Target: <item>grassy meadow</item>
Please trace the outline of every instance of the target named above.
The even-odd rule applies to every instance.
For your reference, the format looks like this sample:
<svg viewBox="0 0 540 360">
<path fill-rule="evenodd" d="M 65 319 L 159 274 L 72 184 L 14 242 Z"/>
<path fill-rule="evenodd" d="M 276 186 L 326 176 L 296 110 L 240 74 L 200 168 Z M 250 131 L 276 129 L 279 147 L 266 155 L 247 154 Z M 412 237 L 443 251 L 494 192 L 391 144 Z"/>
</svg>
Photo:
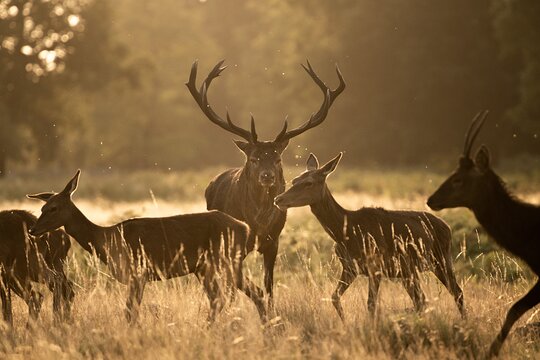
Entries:
<svg viewBox="0 0 540 360">
<path fill-rule="evenodd" d="M 0 323 L 0 358 L 15 359 L 136 359 L 300 358 L 427 359 L 481 358 L 497 332 L 510 305 L 525 293 L 535 280 L 530 271 L 494 245 L 478 226 L 471 213 L 464 209 L 447 210 L 439 213 L 451 226 L 454 232 L 454 254 L 457 276 L 464 290 L 468 319 L 462 320 L 451 296 L 430 272 L 424 275 L 422 285 L 428 299 L 428 309 L 421 315 L 412 311 L 412 302 L 399 282 L 385 279 L 380 290 L 377 315 L 372 319 L 367 312 L 367 279 L 359 277 L 342 298 L 347 322 L 342 323 L 329 300 L 339 277 L 340 265 L 333 253 L 333 244 L 307 208 L 289 210 L 287 223 L 282 234 L 275 274 L 275 313 L 267 324 L 262 324 L 252 303 L 242 293 L 223 311 L 214 325 L 208 327 L 205 320 L 209 307 L 201 286 L 193 276 L 147 285 L 138 325 L 127 326 L 123 312 L 127 289 L 108 276 L 107 270 L 75 243 L 66 266 L 68 275 L 77 285 L 71 321 L 59 324 L 54 323 L 51 310 L 51 295 L 47 293 L 39 321 L 26 328 L 27 310 L 21 299 L 14 299 L 14 330 Z M 162 216 L 206 210 L 203 194 L 208 182 L 220 169 L 184 172 L 90 173 L 83 172 L 74 201 L 89 218 L 100 225 L 135 216 Z M 426 209 L 425 200 L 444 178 L 444 174 L 421 169 L 375 170 L 365 171 L 341 168 L 329 180 L 329 186 L 343 206 L 350 209 L 365 206 L 380 206 L 392 209 Z M 73 173 L 47 174 L 9 175 L 0 182 L 1 209 L 24 208 L 39 214 L 40 203 L 23 199 L 26 193 L 54 190 L 60 191 Z M 540 342 L 535 333 L 536 312 L 532 311 L 520 319 L 502 350 L 501 358 L 523 359 L 540 357 Z M 512 169 L 500 173 L 521 198 L 540 204 L 540 171 L 519 171 Z M 246 271 L 258 284 L 262 284 L 262 258 L 253 252 L 248 258 Z M 296 168 L 287 168 L 285 178 L 290 179 L 300 171 Z"/>
</svg>

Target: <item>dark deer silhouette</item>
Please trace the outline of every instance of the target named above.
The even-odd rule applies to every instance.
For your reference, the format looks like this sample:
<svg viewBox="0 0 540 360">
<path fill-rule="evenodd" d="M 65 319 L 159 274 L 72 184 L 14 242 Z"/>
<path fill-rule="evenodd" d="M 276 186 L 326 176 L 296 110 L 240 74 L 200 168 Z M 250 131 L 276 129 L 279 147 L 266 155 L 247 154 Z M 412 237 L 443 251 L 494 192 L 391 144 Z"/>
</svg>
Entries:
<svg viewBox="0 0 540 360">
<path fill-rule="evenodd" d="M 246 162 L 242 168 L 229 169 L 216 177 L 208 186 L 205 193 L 207 208 L 221 210 L 240 220 L 247 222 L 252 232 L 251 242 L 257 243 L 257 250 L 263 255 L 264 265 L 264 282 L 270 305 L 272 304 L 273 276 L 275 262 L 278 249 L 279 236 L 284 226 L 286 218 L 286 211 L 282 211 L 273 206 L 273 198 L 285 190 L 285 182 L 281 162 L 281 156 L 288 144 L 290 139 L 322 123 L 325 119 L 332 104 L 345 88 L 345 83 L 337 65 L 336 70 L 340 83 L 335 90 L 329 89 L 313 70 L 309 62 L 303 67 L 324 94 L 324 100 L 318 112 L 313 114 L 304 124 L 292 130 L 287 131 L 287 120 L 278 136 L 272 141 L 259 141 L 256 131 L 254 118 L 251 116 L 251 130 L 249 131 L 235 125 L 227 112 L 225 121 L 208 104 L 207 92 L 213 79 L 219 76 L 225 68 L 221 60 L 211 71 L 198 90 L 196 86 L 197 62 L 193 64 L 187 86 L 194 99 L 210 121 L 222 128 L 244 139 L 246 141 L 235 141 L 236 146 L 246 155 Z"/>
<path fill-rule="evenodd" d="M 219 211 L 154 218 L 135 218 L 107 227 L 98 226 L 87 219 L 71 200 L 71 196 L 77 188 L 80 173 L 80 169 L 60 193 L 43 193 L 27 196 L 45 201 L 41 215 L 30 231 L 33 235 L 38 235 L 62 227 L 87 251 L 95 254 L 103 263 L 107 264 L 112 276 L 121 283 L 129 285 L 129 293 L 126 305 L 126 319 L 131 322 L 137 319 L 145 285 L 149 281 L 158 281 L 194 273 L 203 285 L 210 302 L 211 309 L 208 320 L 212 323 L 225 304 L 227 292 L 233 291 L 233 286 L 240 287 L 254 302 L 262 318 L 265 314 L 262 291 L 251 287 L 249 280 L 242 278 L 242 262 L 245 257 L 249 229 L 247 225 Z M 222 274 L 225 279 L 225 286 L 221 280 Z"/>
<path fill-rule="evenodd" d="M 292 187 L 275 198 L 275 204 L 284 210 L 291 207 L 310 206 L 312 211 L 325 230 L 336 243 L 335 251 L 343 267 L 341 277 L 332 297 L 333 304 L 342 320 L 344 316 L 340 298 L 360 273 L 369 276 L 368 309 L 372 315 L 375 311 L 381 276 L 401 278 L 404 286 L 419 312 L 425 307 L 425 296 L 420 286 L 419 272 L 430 269 L 454 297 L 461 314 L 465 316 L 463 293 L 456 280 L 453 270 L 451 254 L 451 230 L 444 221 L 430 213 L 417 211 L 392 211 L 379 208 L 365 208 L 355 211 L 350 211 L 341 207 L 333 197 L 326 184 L 326 179 L 336 168 L 342 156 L 342 153 L 320 168 L 316 157 L 311 153 L 307 161 L 307 170 L 292 181 Z"/>
<path fill-rule="evenodd" d="M 73 286 L 64 273 L 63 265 L 70 248 L 70 239 L 64 231 L 56 230 L 38 237 L 29 235 L 27 230 L 34 225 L 37 220 L 35 216 L 26 211 L 20 210 L 0 211 L 0 272 L 1 276 L 0 295 L 4 320 L 11 325 L 13 321 L 12 314 L 11 292 L 12 291 L 23 299 L 28 305 L 30 319 L 36 320 L 39 314 L 44 296 L 32 286 L 32 282 L 45 283 L 53 294 L 53 311 L 58 320 L 59 319 L 69 316 L 71 303 L 74 296 Z"/>
<path fill-rule="evenodd" d="M 439 210 L 447 208 L 464 207 L 469 208 L 474 214 L 478 221 L 498 244 L 511 253 L 524 260 L 536 274 L 540 276 L 540 207 L 520 201 L 508 191 L 503 180 L 491 169 L 489 149 L 483 144 L 476 154 L 474 162 L 470 156 L 471 150 L 474 142 L 487 117 L 488 111 L 476 114 L 466 134 L 464 150 L 459 162 L 459 166 L 428 200 L 428 206 L 435 210 Z M 514 323 L 526 312 L 540 302 L 540 281 L 537 282 L 530 291 L 510 308 L 500 332 L 490 348 L 489 356 L 497 356 L 503 343 Z"/>
</svg>

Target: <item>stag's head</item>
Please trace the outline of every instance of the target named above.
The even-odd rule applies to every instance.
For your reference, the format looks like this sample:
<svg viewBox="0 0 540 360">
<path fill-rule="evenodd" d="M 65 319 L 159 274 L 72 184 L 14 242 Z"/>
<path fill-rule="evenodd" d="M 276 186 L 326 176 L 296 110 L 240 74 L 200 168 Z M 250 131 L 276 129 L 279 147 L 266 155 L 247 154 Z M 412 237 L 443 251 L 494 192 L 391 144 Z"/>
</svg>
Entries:
<svg viewBox="0 0 540 360">
<path fill-rule="evenodd" d="M 259 141 L 253 116 L 251 118 L 251 129 L 247 130 L 235 125 L 227 112 L 225 121 L 208 105 L 207 92 L 212 80 L 219 76 L 226 67 L 222 65 L 224 61 L 220 61 L 212 70 L 204 81 L 198 90 L 196 86 L 197 68 L 197 61 L 193 64 L 188 82 L 186 84 L 191 94 L 203 112 L 210 121 L 227 131 L 243 138 L 243 140 L 236 140 L 235 145 L 246 155 L 246 162 L 244 168 L 250 179 L 265 188 L 273 187 L 282 177 L 281 157 L 291 138 L 319 125 L 324 121 L 333 102 L 345 90 L 345 82 L 337 65 L 336 70 L 340 83 L 336 89 L 330 90 L 316 74 L 308 61 L 303 67 L 324 94 L 324 100 L 319 110 L 315 113 L 302 125 L 289 131 L 286 120 L 282 129 L 273 141 Z"/>
<path fill-rule="evenodd" d="M 71 179 L 63 190 L 59 193 L 49 192 L 27 195 L 28 198 L 41 200 L 45 202 L 41 210 L 41 214 L 34 226 L 28 231 L 32 235 L 38 236 L 47 232 L 55 230 L 63 226 L 71 219 L 72 215 L 76 208 L 71 199 L 72 194 L 76 191 L 78 184 L 80 174 L 80 170 L 78 170 L 75 176 Z"/>
<path fill-rule="evenodd" d="M 484 193 L 483 190 L 488 183 L 488 177 L 491 172 L 490 163 L 490 156 L 488 148 L 482 145 L 476 154 L 474 160 L 470 156 L 473 144 L 487 117 L 489 111 L 485 111 L 477 114 L 473 120 L 466 134 L 464 150 L 459 162 L 457 169 L 441 185 L 435 193 L 429 197 L 427 203 L 430 208 L 434 210 L 439 210 L 447 208 L 464 207 L 471 208 L 480 201 L 479 197 Z"/>
<path fill-rule="evenodd" d="M 337 156 L 321 167 L 319 167 L 319 162 L 317 158 L 314 154 L 310 154 L 306 166 L 306 170 L 301 174 L 292 180 L 292 186 L 286 191 L 275 198 L 274 202 L 277 207 L 282 210 L 286 210 L 291 207 L 298 207 L 316 204 L 322 200 L 326 185 L 326 179 L 336 168 L 343 154 L 340 152 Z"/>
</svg>

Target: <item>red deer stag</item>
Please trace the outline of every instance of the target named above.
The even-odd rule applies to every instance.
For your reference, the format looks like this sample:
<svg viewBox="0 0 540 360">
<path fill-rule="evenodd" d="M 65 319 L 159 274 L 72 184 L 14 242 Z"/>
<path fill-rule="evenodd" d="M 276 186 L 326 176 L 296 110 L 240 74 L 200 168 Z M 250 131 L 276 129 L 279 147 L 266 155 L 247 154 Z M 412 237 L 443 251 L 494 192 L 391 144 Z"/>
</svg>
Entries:
<svg viewBox="0 0 540 360">
<path fill-rule="evenodd" d="M 459 166 L 428 200 L 427 205 L 434 210 L 439 210 L 447 208 L 464 207 L 469 208 L 474 214 L 478 221 L 498 244 L 513 254 L 524 260 L 536 274 L 540 276 L 540 207 L 520 201 L 509 192 L 501 178 L 495 173 L 490 164 L 490 156 L 488 148 L 482 145 L 476 154 L 474 162 L 470 156 L 472 146 L 487 116 L 488 111 L 476 114 L 466 134 L 464 150 L 459 162 Z M 500 332 L 490 348 L 489 356 L 497 356 L 504 341 L 513 325 L 522 315 L 540 302 L 540 281 L 537 281 L 530 291 L 510 308 Z"/>
<path fill-rule="evenodd" d="M 262 319 L 265 314 L 262 291 L 251 288 L 249 282 L 242 279 L 242 262 L 247 251 L 246 246 L 249 230 L 247 225 L 219 211 L 215 211 L 158 218 L 138 218 L 126 220 L 114 225 L 105 227 L 99 226 L 87 219 L 71 200 L 71 196 L 77 188 L 80 173 L 80 169 L 60 193 L 42 193 L 28 196 L 45 202 L 41 215 L 34 226 L 30 230 L 31 234 L 38 235 L 62 227 L 87 251 L 95 254 L 103 263 L 107 264 L 112 276 L 121 283 L 129 286 L 129 293 L 126 305 L 126 319 L 131 322 L 137 319 L 145 285 L 149 281 L 158 281 L 194 273 L 202 283 L 210 302 L 211 309 L 208 320 L 211 324 L 224 306 L 226 290 L 232 291 L 233 284 L 244 291 L 254 302 Z M 228 289 L 224 289 L 219 274 L 225 274 Z"/>
<path fill-rule="evenodd" d="M 35 216 L 26 211 L 20 210 L 0 211 L 0 272 L 1 276 L 0 295 L 4 320 L 11 325 L 13 321 L 12 315 L 11 290 L 27 303 L 31 320 L 36 320 L 39 314 L 44 296 L 32 286 L 32 282 L 45 283 L 53 294 L 53 311 L 58 319 L 69 316 L 71 303 L 74 296 L 73 286 L 64 273 L 63 265 L 70 248 L 70 239 L 63 230 L 56 230 L 38 237 L 28 235 L 27 229 L 33 226 L 37 220 Z"/>
<path fill-rule="evenodd" d="M 324 100 L 319 110 L 310 117 L 303 125 L 288 131 L 286 120 L 282 130 L 273 141 L 259 141 L 256 131 L 253 117 L 251 117 L 251 130 L 249 131 L 234 124 L 227 112 L 225 121 L 209 105 L 206 94 L 211 83 L 224 69 L 222 60 L 212 70 L 202 83 L 200 90 L 196 88 L 197 62 L 193 64 L 187 86 L 192 96 L 209 120 L 225 130 L 243 138 L 245 141 L 235 141 L 236 146 L 246 155 L 246 161 L 243 167 L 226 170 L 211 181 L 206 190 L 205 195 L 208 209 L 221 210 L 240 220 L 245 221 L 250 226 L 252 233 L 250 242 L 257 243 L 257 250 L 263 255 L 264 265 L 264 283 L 270 307 L 272 303 L 273 291 L 273 272 L 278 248 L 279 236 L 284 226 L 286 218 L 286 211 L 282 211 L 273 206 L 273 198 L 285 190 L 285 182 L 281 162 L 281 156 L 288 144 L 290 139 L 321 124 L 325 119 L 332 104 L 345 88 L 345 83 L 337 65 L 336 70 L 340 83 L 336 89 L 332 90 L 316 75 L 309 62 L 303 67 L 324 94 Z"/>
<path fill-rule="evenodd" d="M 341 152 L 339 155 L 320 168 L 316 157 L 312 153 L 307 160 L 307 170 L 292 181 L 292 187 L 275 199 L 275 205 L 284 210 L 291 207 L 310 206 L 312 212 L 332 239 L 336 242 L 335 251 L 343 267 L 341 277 L 332 297 L 333 304 L 342 320 L 344 316 L 340 298 L 357 276 L 363 274 L 369 277 L 368 309 L 371 314 L 375 312 L 377 296 L 382 276 L 401 278 L 404 286 L 413 301 L 417 311 L 421 311 L 425 306 L 425 296 L 419 284 L 419 273 L 428 269 L 432 270 L 438 278 L 454 297 L 462 316 L 465 316 L 463 293 L 456 280 L 453 270 L 451 254 L 451 230 L 443 220 L 429 213 L 417 211 L 391 211 L 380 208 L 365 208 L 355 211 L 346 210 L 337 203 L 326 184 L 326 179 L 336 168 L 342 156 Z"/>
</svg>

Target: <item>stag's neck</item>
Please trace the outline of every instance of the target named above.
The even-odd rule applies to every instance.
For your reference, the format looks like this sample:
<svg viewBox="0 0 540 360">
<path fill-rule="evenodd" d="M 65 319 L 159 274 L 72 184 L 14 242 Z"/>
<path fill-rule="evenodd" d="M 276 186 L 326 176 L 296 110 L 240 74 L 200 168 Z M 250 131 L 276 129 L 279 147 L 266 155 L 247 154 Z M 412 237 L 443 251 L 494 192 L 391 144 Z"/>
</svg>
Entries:
<svg viewBox="0 0 540 360">
<path fill-rule="evenodd" d="M 70 219 L 64 226 L 66 232 L 78 242 L 86 251 L 91 252 L 95 251 L 98 256 L 103 262 L 107 262 L 104 249 L 105 245 L 105 228 L 102 227 L 95 224 L 86 217 L 78 208 L 74 206 L 74 210 Z"/>
<path fill-rule="evenodd" d="M 345 229 L 344 229 L 347 210 L 340 206 L 331 193 L 326 184 L 323 191 L 323 195 L 320 201 L 311 205 L 311 210 L 328 234 L 337 242 L 342 242 L 345 238 Z"/>
<path fill-rule="evenodd" d="M 471 207 L 478 221 L 495 240 L 504 246 L 508 243 L 512 243 L 519 239 L 514 239 L 516 233 L 520 233 L 520 228 L 525 220 L 527 209 L 528 206 L 515 198 L 511 195 L 500 178 L 496 174 L 492 172 L 489 176 L 488 186 L 485 187 L 482 196 L 482 200 L 477 202 L 477 204 Z"/>
</svg>

